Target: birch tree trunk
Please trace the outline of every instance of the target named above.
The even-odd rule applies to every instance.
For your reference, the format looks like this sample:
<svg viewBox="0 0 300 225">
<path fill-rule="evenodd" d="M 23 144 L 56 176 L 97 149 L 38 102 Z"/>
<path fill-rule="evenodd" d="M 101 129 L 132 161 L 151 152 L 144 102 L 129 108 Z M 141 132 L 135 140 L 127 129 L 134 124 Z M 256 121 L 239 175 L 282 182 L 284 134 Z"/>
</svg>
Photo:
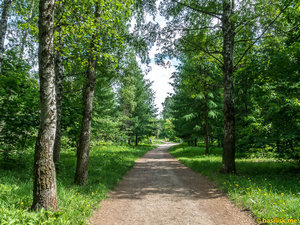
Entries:
<svg viewBox="0 0 300 225">
<path fill-rule="evenodd" d="M 223 42 L 223 59 L 224 91 L 224 107 L 223 111 L 224 115 L 224 131 L 223 152 L 222 167 L 220 172 L 225 173 L 230 173 L 235 172 L 235 127 L 234 104 L 234 96 L 233 75 L 234 45 L 234 40 L 235 36 L 233 23 L 232 19 L 233 13 L 234 1 L 228 0 L 223 0 L 223 13 L 222 20 Z"/>
<path fill-rule="evenodd" d="M 89 153 L 90 149 L 90 132 L 92 116 L 93 104 L 94 92 L 96 77 L 96 72 L 97 58 L 95 55 L 96 48 L 95 43 L 95 39 L 96 35 L 93 35 L 91 43 L 89 59 L 87 69 L 85 89 L 83 95 L 83 113 L 81 129 L 79 144 L 77 150 L 77 164 L 75 178 L 75 184 L 80 185 L 87 183 L 88 179 Z M 98 6 L 96 6 L 95 15 L 96 21 L 100 21 L 100 11 Z"/>
<path fill-rule="evenodd" d="M 57 24 L 58 36 L 58 50 L 55 51 L 55 77 L 56 101 L 57 115 L 56 130 L 55 141 L 54 145 L 53 158 L 56 168 L 57 172 L 59 168 L 57 164 L 60 160 L 61 144 L 61 121 L 62 109 L 63 87 L 63 60 L 61 52 L 63 47 L 62 35 L 62 31 L 61 24 Z M 62 3 L 61 1 L 57 7 L 56 11 L 56 15 L 60 15 L 62 8 Z"/>
<path fill-rule="evenodd" d="M 12 2 L 12 0 L 4 0 L 2 7 L 2 12 L 0 24 L 0 73 L 2 70 L 2 65 L 4 50 L 4 43 L 7 29 L 8 15 L 10 6 Z"/>
<path fill-rule="evenodd" d="M 39 5 L 39 53 L 38 51 L 39 59 L 40 94 L 41 120 L 35 148 L 34 163 L 34 175 L 33 200 L 32 209 L 40 209 L 42 208 L 56 210 L 57 208 L 57 197 L 56 178 L 55 167 L 53 161 L 53 150 L 56 127 L 56 110 L 55 87 L 54 57 L 53 50 L 54 13 L 54 0 L 40 0 Z"/>
<path fill-rule="evenodd" d="M 26 29 L 25 28 L 24 33 L 22 40 L 20 52 L 20 57 L 23 58 L 25 47 L 27 39 L 28 33 L 28 29 Z M 35 5 L 35 0 L 32 0 L 29 14 L 28 15 L 28 21 L 30 22 L 32 20 L 33 12 Z"/>
<path fill-rule="evenodd" d="M 61 146 L 61 122 L 62 108 L 63 88 L 63 65 L 62 63 L 63 61 L 61 53 L 62 43 L 61 38 L 61 34 L 59 34 L 59 50 L 56 51 L 55 62 L 55 76 L 56 102 L 57 114 L 56 131 L 54 147 L 53 155 L 53 159 L 55 164 L 59 162 L 60 158 Z M 57 165 L 56 168 L 58 169 Z"/>
</svg>

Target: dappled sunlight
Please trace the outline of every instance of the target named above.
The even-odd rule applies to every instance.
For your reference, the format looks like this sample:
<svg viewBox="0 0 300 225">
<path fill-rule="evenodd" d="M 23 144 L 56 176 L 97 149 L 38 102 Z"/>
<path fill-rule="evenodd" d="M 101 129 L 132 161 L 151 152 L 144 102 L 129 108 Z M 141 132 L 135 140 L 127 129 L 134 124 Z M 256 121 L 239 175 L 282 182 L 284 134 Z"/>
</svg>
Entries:
<svg viewBox="0 0 300 225">
<path fill-rule="evenodd" d="M 205 148 L 185 147 L 176 146 L 170 150 L 171 154 L 177 157 L 183 163 L 195 171 L 207 176 L 218 183 L 220 188 L 229 193 L 229 195 L 237 204 L 245 206 L 253 211 L 257 217 L 267 217 L 272 218 L 278 216 L 285 217 L 292 214 L 294 219 L 299 215 L 298 207 L 299 203 L 300 183 L 300 172 L 295 163 L 290 161 L 280 161 L 273 159 L 236 159 L 237 174 L 220 174 L 219 171 L 222 161 L 221 152 L 217 155 L 207 156 L 203 154 Z"/>
<path fill-rule="evenodd" d="M 149 152 L 141 159 L 136 162 L 134 169 L 127 174 L 124 178 L 116 192 L 112 197 L 114 198 L 129 199 L 142 199 L 152 195 L 159 195 L 163 198 L 187 199 L 194 200 L 219 198 L 222 194 L 216 191 L 215 187 L 208 185 L 207 180 L 200 175 L 193 172 L 193 171 L 181 164 L 174 158 L 166 152 L 163 152 L 161 148 L 159 148 L 154 151 Z"/>
</svg>

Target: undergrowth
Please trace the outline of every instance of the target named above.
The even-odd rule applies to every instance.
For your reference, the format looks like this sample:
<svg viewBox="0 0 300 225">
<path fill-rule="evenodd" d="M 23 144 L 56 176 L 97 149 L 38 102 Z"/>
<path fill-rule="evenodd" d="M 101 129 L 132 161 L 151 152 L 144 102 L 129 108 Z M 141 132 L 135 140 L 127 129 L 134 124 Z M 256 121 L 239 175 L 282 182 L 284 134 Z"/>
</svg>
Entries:
<svg viewBox="0 0 300 225">
<path fill-rule="evenodd" d="M 32 203 L 33 171 L 32 173 L 33 157 L 33 150 L 23 154 L 21 166 L 10 167 L 9 169 L 0 168 L 0 225 L 13 224 L 22 224 L 26 225 L 35 224 L 61 224 L 65 225 L 72 224 L 86 224 L 90 215 L 98 206 L 100 201 L 105 198 L 108 191 L 113 189 L 125 173 L 133 167 L 135 160 L 139 158 L 154 147 L 149 145 L 135 147 L 123 146 L 103 145 L 94 147 L 91 151 L 90 155 L 89 178 L 88 184 L 83 186 L 78 186 L 74 185 L 74 176 L 76 165 L 76 161 L 75 152 L 70 151 L 61 153 L 61 162 L 59 165 L 59 172 L 57 176 L 57 189 L 59 204 L 59 208 L 58 212 L 44 211 L 37 213 L 29 210 Z"/>
</svg>

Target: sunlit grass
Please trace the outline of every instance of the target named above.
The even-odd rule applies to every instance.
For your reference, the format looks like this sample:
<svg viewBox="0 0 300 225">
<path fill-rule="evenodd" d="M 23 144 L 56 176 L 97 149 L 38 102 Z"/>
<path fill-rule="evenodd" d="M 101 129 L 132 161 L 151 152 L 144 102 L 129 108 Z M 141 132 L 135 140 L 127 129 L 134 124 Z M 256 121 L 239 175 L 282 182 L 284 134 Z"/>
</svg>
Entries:
<svg viewBox="0 0 300 225">
<path fill-rule="evenodd" d="M 76 165 L 75 152 L 62 152 L 61 157 L 60 171 L 57 177 L 57 181 L 59 205 L 59 211 L 55 212 L 42 211 L 41 213 L 37 213 L 29 211 L 32 201 L 32 168 L 33 152 L 28 152 L 23 158 L 25 166 L 13 168 L 9 170 L 0 169 L 0 225 L 9 224 L 61 224 L 65 225 L 72 224 L 86 224 L 90 215 L 98 206 L 100 201 L 106 197 L 107 192 L 115 187 L 125 173 L 134 166 L 134 161 L 150 150 L 154 148 L 153 146 L 140 146 L 136 147 L 107 145 L 109 146 L 97 146 L 92 149 L 89 170 L 89 181 L 87 185 L 81 186 L 74 185 L 74 177 Z"/>
<path fill-rule="evenodd" d="M 205 149 L 202 147 L 188 147 L 179 145 L 171 148 L 169 152 L 187 166 L 217 182 L 219 188 L 227 192 L 230 198 L 236 202 L 236 204 L 250 209 L 256 218 L 288 218 L 300 219 L 300 184 L 299 171 L 292 162 L 281 162 L 274 159 L 252 159 L 238 158 L 236 161 L 237 175 L 232 174 L 230 175 L 220 174 L 219 171 L 221 167 L 222 157 L 221 158 L 222 150 L 219 148 L 214 148 L 209 156 L 204 155 Z"/>
</svg>

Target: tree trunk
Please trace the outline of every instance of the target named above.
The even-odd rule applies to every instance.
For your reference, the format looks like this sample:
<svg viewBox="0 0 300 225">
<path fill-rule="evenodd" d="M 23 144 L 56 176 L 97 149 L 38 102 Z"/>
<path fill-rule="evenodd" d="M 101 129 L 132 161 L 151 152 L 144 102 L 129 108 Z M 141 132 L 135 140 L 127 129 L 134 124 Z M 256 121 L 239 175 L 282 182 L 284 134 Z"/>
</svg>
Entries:
<svg viewBox="0 0 300 225">
<path fill-rule="evenodd" d="M 27 39 L 28 33 L 28 29 L 26 29 L 25 28 L 24 33 L 22 40 L 20 52 L 20 58 L 23 58 L 25 47 L 25 46 Z M 30 11 L 28 17 L 28 18 L 29 23 L 32 19 L 32 16 L 35 4 L 35 0 L 32 0 Z"/>
<path fill-rule="evenodd" d="M 208 95 L 207 80 L 206 82 L 207 75 L 205 71 L 204 76 L 204 84 L 205 100 L 205 105 L 204 109 L 205 117 L 205 141 L 206 149 L 205 154 L 208 155 L 209 153 L 209 138 L 208 121 Z"/>
<path fill-rule="evenodd" d="M 55 75 L 56 81 L 55 79 L 56 97 L 57 117 L 56 129 L 56 133 L 54 146 L 53 157 L 56 168 L 58 170 L 57 162 L 58 163 L 60 159 L 61 143 L 61 120 L 62 108 L 63 88 L 63 61 L 61 53 L 62 45 L 63 45 L 61 35 L 61 28 L 59 25 L 58 30 L 59 34 L 59 38 L 58 42 L 59 50 L 56 51 L 55 60 Z"/>
<path fill-rule="evenodd" d="M 289 144 L 290 148 L 291 149 L 294 154 L 295 152 L 294 145 L 293 144 L 293 140 L 289 140 Z"/>
<path fill-rule="evenodd" d="M 2 65 L 4 50 L 4 43 L 7 29 L 8 15 L 10 6 L 12 2 L 12 0 L 4 0 L 2 7 L 2 12 L 0 24 L 0 73 L 2 70 Z"/>
<path fill-rule="evenodd" d="M 53 50 L 54 5 L 54 0 L 40 0 L 39 7 L 39 66 L 40 88 L 41 121 L 35 148 L 34 163 L 34 175 L 33 200 L 32 209 L 39 209 L 44 208 L 47 210 L 51 209 L 56 210 L 57 208 L 57 197 L 56 178 L 55 167 L 53 161 L 53 150 L 56 127 L 56 110 L 55 87 L 54 57 Z"/>
<path fill-rule="evenodd" d="M 233 13 L 233 1 L 227 0 L 223 0 L 223 12 L 222 21 L 223 43 L 223 64 L 224 86 L 224 131 L 223 152 L 222 167 L 220 172 L 225 173 L 230 173 L 235 172 L 235 127 L 234 104 L 234 97 L 233 74 L 234 46 L 234 38 L 235 36 L 233 23 L 232 19 Z"/>
<path fill-rule="evenodd" d="M 83 94 L 83 113 L 81 129 L 79 144 L 77 151 L 77 164 L 75 178 L 75 184 L 80 185 L 87 183 L 88 179 L 89 153 L 90 149 L 90 132 L 92 116 L 93 104 L 94 92 L 96 77 L 96 72 L 97 58 L 95 55 L 95 50 L 96 46 L 94 41 L 97 36 L 93 35 L 91 43 L 87 73 L 86 81 L 85 90 Z M 99 21 L 100 17 L 100 11 L 98 6 L 96 6 L 95 14 L 95 18 Z"/>
<path fill-rule="evenodd" d="M 243 88 L 244 86 L 244 93 L 245 97 L 244 101 L 245 109 L 245 115 L 247 118 L 249 114 L 248 99 L 248 77 L 245 77 L 244 83 Z"/>
<path fill-rule="evenodd" d="M 138 134 L 136 133 L 135 146 L 138 146 Z"/>
<path fill-rule="evenodd" d="M 209 153 L 209 136 L 208 121 L 208 107 L 207 102 L 207 98 L 206 96 L 205 111 L 205 141 L 206 149 L 205 154 L 208 155 Z"/>
<path fill-rule="evenodd" d="M 281 144 L 280 140 L 277 140 L 276 142 L 277 152 L 280 152 L 281 150 Z"/>
<path fill-rule="evenodd" d="M 91 55 L 90 57 L 88 65 L 86 82 L 84 94 L 83 99 L 83 115 L 79 143 L 77 151 L 77 165 L 75 177 L 75 184 L 81 185 L 87 183 L 88 179 L 89 154 L 90 148 L 90 132 L 92 116 L 93 103 L 94 93 L 94 89 L 96 78 L 96 74 L 95 70 L 96 64 L 96 59 L 95 61 Z"/>
<path fill-rule="evenodd" d="M 195 138 L 194 143 L 195 148 L 197 145 L 197 138 Z"/>
</svg>

